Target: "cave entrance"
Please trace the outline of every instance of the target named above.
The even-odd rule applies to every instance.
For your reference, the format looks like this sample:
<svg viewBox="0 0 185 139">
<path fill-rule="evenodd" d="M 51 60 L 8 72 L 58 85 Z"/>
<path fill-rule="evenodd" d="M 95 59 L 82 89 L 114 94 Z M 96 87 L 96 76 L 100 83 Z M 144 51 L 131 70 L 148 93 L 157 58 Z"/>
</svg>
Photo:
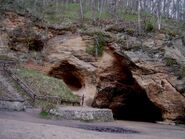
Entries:
<svg viewBox="0 0 185 139">
<path fill-rule="evenodd" d="M 71 64 L 67 61 L 63 61 L 60 65 L 52 69 L 49 73 L 49 75 L 56 78 L 63 79 L 63 80 L 69 88 L 73 91 L 77 91 L 81 89 L 84 85 L 83 76 L 78 68 L 76 68 L 76 66 Z"/>
<path fill-rule="evenodd" d="M 62 77 L 63 81 L 67 84 L 70 89 L 74 91 L 80 90 L 82 87 L 83 86 L 79 77 L 75 75 L 72 74 L 74 73 L 66 73 L 62 75 Z"/>
<path fill-rule="evenodd" d="M 147 97 L 147 92 L 143 89 L 135 79 L 132 74 L 132 70 L 136 70 L 136 66 L 139 70 L 139 67 L 132 62 L 128 57 L 123 54 L 119 52 L 108 49 L 109 52 L 112 52 L 112 56 L 114 56 L 114 60 L 112 61 L 112 65 L 107 68 L 104 68 L 100 69 L 99 76 L 100 76 L 97 84 L 98 92 L 94 99 L 93 103 L 92 104 L 93 107 L 104 108 L 110 108 L 112 111 L 115 119 L 122 120 L 141 121 L 152 122 L 159 121 L 163 120 L 162 115 L 163 111 L 160 108 L 160 107 L 151 102 L 148 96 Z"/>
<path fill-rule="evenodd" d="M 34 39 L 30 41 L 32 42 L 29 43 L 29 50 L 32 51 L 38 51 L 36 52 L 42 51 L 42 50 L 44 47 L 44 42 L 42 40 L 38 39 Z"/>
<path fill-rule="evenodd" d="M 114 104 L 112 108 L 114 115 L 114 117 L 119 120 L 125 120 L 138 121 L 153 122 L 157 121 L 161 121 L 163 120 L 162 116 L 162 112 L 160 108 L 156 106 L 151 102 L 146 93 L 143 89 L 142 92 L 138 91 L 139 92 L 133 92 L 127 93 L 130 91 L 126 90 L 128 91 L 124 94 L 126 94 L 124 97 L 123 102 L 122 100 L 122 105 L 118 105 L 118 106 L 114 108 Z"/>
<path fill-rule="evenodd" d="M 92 105 L 93 107 L 102 108 L 108 108 L 112 110 L 114 118 L 118 120 L 122 120 L 139 121 L 150 122 L 161 121 L 163 120 L 162 116 L 162 112 L 160 108 L 156 106 L 153 102 L 151 102 L 147 95 L 147 94 L 144 89 L 142 89 L 137 83 L 131 87 L 126 85 L 112 88 L 112 86 L 110 86 L 101 90 L 98 93 Z"/>
</svg>

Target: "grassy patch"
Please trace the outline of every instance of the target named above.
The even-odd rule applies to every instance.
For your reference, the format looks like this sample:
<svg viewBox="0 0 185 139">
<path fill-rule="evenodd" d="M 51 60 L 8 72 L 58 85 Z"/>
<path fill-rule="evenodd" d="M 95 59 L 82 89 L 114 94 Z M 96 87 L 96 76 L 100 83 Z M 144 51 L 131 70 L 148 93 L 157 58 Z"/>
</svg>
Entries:
<svg viewBox="0 0 185 139">
<path fill-rule="evenodd" d="M 29 70 L 24 68 L 21 68 L 16 71 L 16 72 L 18 76 L 28 84 L 28 86 L 34 90 L 36 91 L 34 92 L 39 93 L 36 95 L 45 96 L 56 96 L 69 101 L 73 101 L 77 100 L 77 97 L 74 95 L 72 93 L 62 80 L 51 77 L 48 76 L 33 70 Z"/>
<path fill-rule="evenodd" d="M 176 60 L 172 58 L 167 57 L 164 59 L 167 66 L 170 66 L 177 65 L 177 61 Z"/>
<path fill-rule="evenodd" d="M 72 22 L 77 21 L 80 17 L 80 13 L 79 15 L 80 8 L 79 4 L 73 3 L 67 4 L 69 5 L 63 5 L 62 3 L 57 5 L 54 4 L 50 6 L 48 6 L 46 11 L 50 11 L 51 12 L 46 12 L 45 17 L 46 17 L 46 21 L 47 21 L 51 24 L 67 24 L 65 23 L 70 24 Z"/>
<path fill-rule="evenodd" d="M 44 118 L 48 118 L 49 114 L 48 112 L 41 111 L 39 115 L 40 115 L 40 117 Z"/>
</svg>

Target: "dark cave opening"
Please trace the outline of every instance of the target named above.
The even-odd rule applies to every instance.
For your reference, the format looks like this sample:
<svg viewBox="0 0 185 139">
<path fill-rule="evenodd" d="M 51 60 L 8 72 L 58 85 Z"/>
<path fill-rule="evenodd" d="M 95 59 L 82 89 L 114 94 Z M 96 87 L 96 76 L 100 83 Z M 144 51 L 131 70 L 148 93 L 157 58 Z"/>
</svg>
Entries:
<svg viewBox="0 0 185 139">
<path fill-rule="evenodd" d="M 108 108 L 112 110 L 114 118 L 120 120 L 141 121 L 150 122 L 161 121 L 163 120 L 162 115 L 163 112 L 160 107 L 156 105 L 152 102 L 148 96 L 146 91 L 142 88 L 134 77 L 133 77 L 130 65 L 128 65 L 128 59 L 123 57 L 122 55 L 114 55 L 116 60 L 113 62 L 112 67 L 103 71 L 101 71 L 101 73 L 98 84 L 97 83 L 98 92 L 94 99 L 94 100 L 92 104 L 93 107 L 102 108 Z"/>
<path fill-rule="evenodd" d="M 68 74 L 63 74 L 62 77 L 63 80 L 72 91 L 73 89 L 73 91 L 81 89 L 83 85 L 82 84 L 79 78 L 71 73 L 66 73 Z"/>
<path fill-rule="evenodd" d="M 38 39 L 34 39 L 30 41 L 32 42 L 29 43 L 29 50 L 32 51 L 38 51 L 39 52 L 40 50 L 41 52 L 44 47 L 44 42 L 42 40 Z"/>
<path fill-rule="evenodd" d="M 141 92 L 143 93 L 133 93 L 129 94 L 124 98 L 123 105 L 118 105 L 116 109 L 114 109 L 114 105 L 113 104 L 112 108 L 114 115 L 114 117 L 119 120 L 123 120 L 140 121 L 153 122 L 157 121 L 161 121 L 163 120 L 162 115 L 162 113 L 160 109 L 151 102 L 146 94 L 147 93 Z M 110 107 L 111 109 L 111 106 Z"/>
<path fill-rule="evenodd" d="M 75 66 L 71 64 L 66 61 L 63 61 L 60 65 L 52 69 L 49 73 L 50 76 L 60 79 L 64 79 L 63 80 L 69 88 L 73 91 L 77 91 L 81 89 L 84 85 L 84 83 L 83 79 L 84 79 L 81 73 Z"/>
<path fill-rule="evenodd" d="M 143 89 L 136 83 L 135 85 L 131 86 L 127 85 L 120 87 L 121 86 L 115 88 L 109 87 L 105 88 L 98 93 L 92 105 L 93 107 L 104 108 L 109 108 L 112 110 L 114 118 L 118 120 L 122 120 L 139 121 L 150 122 L 161 121 L 163 120 L 162 116 L 162 112 L 160 108 L 156 106 L 151 102 L 146 93 L 144 89 Z"/>
</svg>

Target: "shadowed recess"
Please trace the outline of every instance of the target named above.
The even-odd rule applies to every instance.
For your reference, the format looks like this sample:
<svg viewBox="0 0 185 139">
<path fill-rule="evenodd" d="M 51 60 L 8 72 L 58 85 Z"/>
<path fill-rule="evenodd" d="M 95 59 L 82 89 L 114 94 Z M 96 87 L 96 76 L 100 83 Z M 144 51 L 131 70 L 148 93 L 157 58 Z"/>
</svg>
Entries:
<svg viewBox="0 0 185 139">
<path fill-rule="evenodd" d="M 83 76 L 80 71 L 80 70 L 75 67 L 75 66 L 71 64 L 67 61 L 63 61 L 59 66 L 53 68 L 49 73 L 49 75 L 54 77 L 56 78 L 63 79 L 63 80 L 70 89 L 74 91 L 80 90 L 84 85 Z"/>
</svg>

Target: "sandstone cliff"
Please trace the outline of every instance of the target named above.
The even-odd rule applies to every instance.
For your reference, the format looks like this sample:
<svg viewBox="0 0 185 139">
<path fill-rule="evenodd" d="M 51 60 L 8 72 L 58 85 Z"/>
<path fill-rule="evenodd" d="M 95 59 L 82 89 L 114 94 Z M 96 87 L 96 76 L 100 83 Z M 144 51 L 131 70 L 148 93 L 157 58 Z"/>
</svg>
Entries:
<svg viewBox="0 0 185 139">
<path fill-rule="evenodd" d="M 109 29 L 99 30 L 89 27 L 84 33 L 78 27 L 68 28 L 69 29 L 49 27 L 46 33 L 43 27 L 33 23 L 32 21 L 27 19 L 22 15 L 10 12 L 5 12 L 3 20 L 1 22 L 3 26 L 1 36 L 2 45 L 1 43 L 1 53 L 15 58 L 19 60 L 21 64 L 27 67 L 36 69 L 48 75 L 64 80 L 68 87 L 72 90 L 74 94 L 81 96 L 85 95 L 85 105 L 101 108 L 109 108 L 113 111 L 115 118 L 122 119 L 147 121 L 166 120 L 179 120 L 183 121 L 185 117 L 185 53 L 184 38 L 183 34 L 177 34 L 172 36 L 166 32 L 147 33 L 142 39 L 136 35 L 127 33 L 123 30 L 120 32 L 113 32 Z M 97 45 L 93 35 L 101 32 L 105 38 L 104 49 L 101 55 L 97 56 L 90 54 L 87 50 L 90 46 Z M 29 23 L 32 23 L 32 27 L 26 28 Z M 18 29 L 25 33 L 17 34 Z"/>
</svg>

